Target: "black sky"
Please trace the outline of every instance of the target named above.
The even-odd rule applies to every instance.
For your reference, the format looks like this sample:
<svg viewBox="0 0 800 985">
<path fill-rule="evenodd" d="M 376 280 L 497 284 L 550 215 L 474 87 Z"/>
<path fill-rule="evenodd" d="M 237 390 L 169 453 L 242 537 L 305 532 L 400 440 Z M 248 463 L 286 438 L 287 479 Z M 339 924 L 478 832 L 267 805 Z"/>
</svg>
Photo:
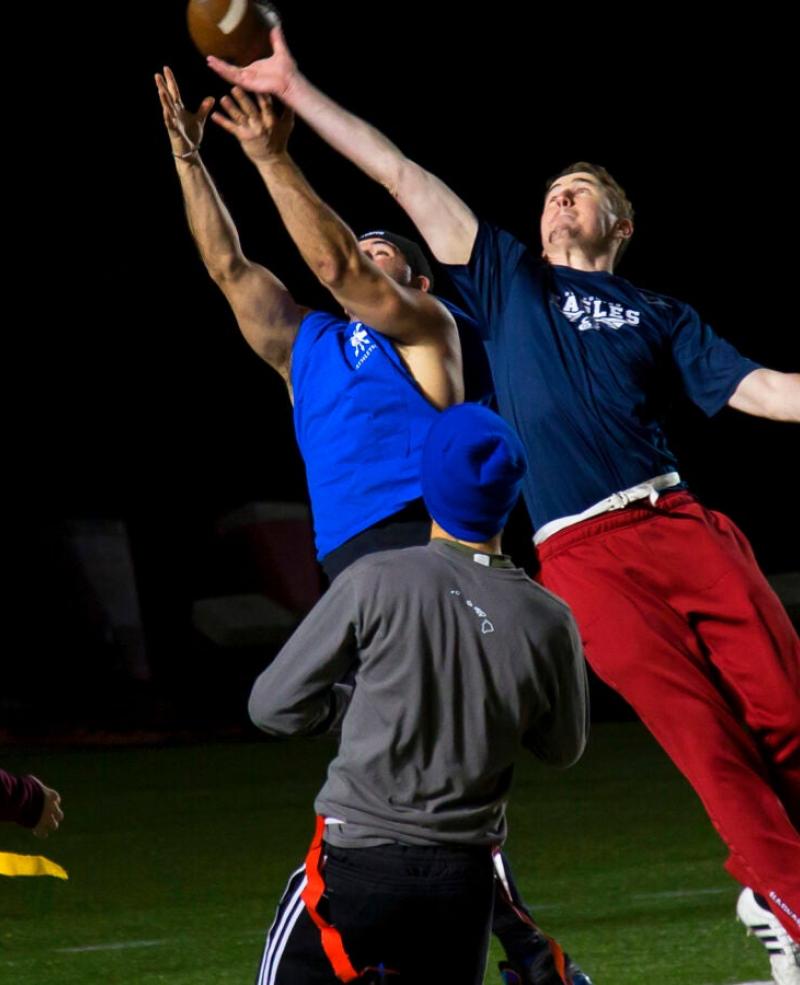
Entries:
<svg viewBox="0 0 800 985">
<path fill-rule="evenodd" d="M 606 165 L 625 186 L 637 209 L 637 234 L 619 273 L 645 287 L 689 301 L 744 353 L 777 369 L 798 369 L 795 259 L 798 181 L 793 155 L 795 123 L 791 40 L 764 18 L 699 24 L 691 11 L 649 7 L 647 20 L 589 16 L 576 8 L 544 10 L 503 0 L 472 9 L 451 2 L 323 5 L 297 0 L 282 11 L 288 39 L 304 71 L 319 86 L 388 133 L 404 150 L 448 181 L 476 211 L 533 242 L 544 179 L 570 160 L 587 159 Z M 29 121 L 20 150 L 8 152 L 21 173 L 8 192 L 23 199 L 18 258 L 29 304 L 11 320 L 16 385 L 21 395 L 12 434 L 13 487 L 32 516 L 121 515 L 146 540 L 145 554 L 172 540 L 190 553 L 194 530 L 226 508 L 249 500 L 299 498 L 305 489 L 282 383 L 244 345 L 224 301 L 206 277 L 188 235 L 151 75 L 166 62 L 174 68 L 188 104 L 226 90 L 191 46 L 185 28 L 185 4 L 164 1 L 108 9 L 79 23 L 68 9 L 49 16 L 53 51 L 35 94 L 20 90 L 14 113 Z M 689 405 L 674 409 L 671 434 L 686 478 L 708 504 L 726 510 L 744 527 L 768 571 L 798 567 L 795 479 L 799 444 L 797 427 L 752 420 L 727 410 L 711 423 Z M 247 255 L 271 267 L 303 303 L 326 306 L 326 296 L 306 272 L 253 171 L 231 137 L 210 125 L 203 154 L 239 226 Z M 412 231 L 390 199 L 298 124 L 292 154 L 324 197 L 357 230 L 379 226 Z"/>
</svg>

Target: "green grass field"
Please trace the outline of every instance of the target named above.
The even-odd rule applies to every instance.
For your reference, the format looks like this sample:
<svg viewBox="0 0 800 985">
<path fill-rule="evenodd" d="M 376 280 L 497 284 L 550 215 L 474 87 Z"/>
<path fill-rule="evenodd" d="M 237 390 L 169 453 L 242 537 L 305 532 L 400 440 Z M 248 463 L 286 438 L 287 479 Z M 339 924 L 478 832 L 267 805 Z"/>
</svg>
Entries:
<svg viewBox="0 0 800 985">
<path fill-rule="evenodd" d="M 0 877 L 0 981 L 13 985 L 251 985 L 266 929 L 288 874 L 303 855 L 313 827 L 312 802 L 332 747 L 325 739 L 277 744 L 255 741 L 144 748 L 5 750 L 2 766 L 16 772 L 34 772 L 62 792 L 66 818 L 61 832 L 43 843 L 11 824 L 0 828 L 0 850 L 48 856 L 68 869 L 70 879 Z M 716 985 L 768 979 L 766 956 L 733 919 L 737 887 L 721 868 L 725 853 L 693 793 L 640 725 L 629 723 L 596 725 L 586 756 L 578 766 L 565 772 L 545 769 L 528 756 L 520 762 L 512 798 L 508 849 L 518 880 L 544 929 L 555 935 L 592 975 L 596 985 Z M 493 948 L 486 982 L 498 983 Z"/>
</svg>

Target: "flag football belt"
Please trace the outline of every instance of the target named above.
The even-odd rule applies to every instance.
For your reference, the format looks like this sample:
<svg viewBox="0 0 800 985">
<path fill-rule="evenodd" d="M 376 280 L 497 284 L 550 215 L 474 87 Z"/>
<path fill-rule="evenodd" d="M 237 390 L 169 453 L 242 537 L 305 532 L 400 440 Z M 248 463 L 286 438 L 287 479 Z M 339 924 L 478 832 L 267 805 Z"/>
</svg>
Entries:
<svg viewBox="0 0 800 985">
<path fill-rule="evenodd" d="M 12 877 L 25 876 L 50 876 L 62 879 L 68 879 L 67 872 L 59 865 L 43 856 L 37 856 L 0 852 L 0 875 Z"/>
<path fill-rule="evenodd" d="M 670 472 L 651 479 L 622 491 L 617 492 L 589 507 L 581 513 L 558 518 L 544 524 L 534 535 L 534 544 L 538 545 L 557 532 L 576 523 L 604 513 L 621 509 L 638 500 L 647 499 L 654 506 L 661 491 L 679 484 L 681 480 L 678 472 Z"/>
<path fill-rule="evenodd" d="M 323 851 L 323 838 L 326 821 L 324 817 L 318 816 L 314 835 L 305 862 L 307 884 L 300 895 L 311 919 L 320 931 L 322 947 L 337 978 L 343 982 L 352 982 L 368 972 L 379 972 L 381 982 L 384 975 L 397 975 L 393 969 L 368 967 L 357 971 L 353 965 L 346 951 L 340 932 L 319 914 L 317 907 L 325 891 L 324 877 L 322 873 Z M 331 818 L 331 823 L 344 823 Z"/>
</svg>

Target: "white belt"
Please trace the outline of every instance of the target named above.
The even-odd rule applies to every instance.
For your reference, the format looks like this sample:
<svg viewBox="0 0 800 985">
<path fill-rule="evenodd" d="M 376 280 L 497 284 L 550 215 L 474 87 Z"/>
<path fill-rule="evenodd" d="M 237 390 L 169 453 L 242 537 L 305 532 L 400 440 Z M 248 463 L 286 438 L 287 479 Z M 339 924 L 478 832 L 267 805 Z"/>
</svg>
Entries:
<svg viewBox="0 0 800 985">
<path fill-rule="evenodd" d="M 654 506 L 659 496 L 659 492 L 681 482 L 678 472 L 671 472 L 653 478 L 635 486 L 615 493 L 589 507 L 581 513 L 558 518 L 548 522 L 536 531 L 534 538 L 534 544 L 538 545 L 555 533 L 582 520 L 626 507 L 630 503 L 647 497 Z"/>
</svg>

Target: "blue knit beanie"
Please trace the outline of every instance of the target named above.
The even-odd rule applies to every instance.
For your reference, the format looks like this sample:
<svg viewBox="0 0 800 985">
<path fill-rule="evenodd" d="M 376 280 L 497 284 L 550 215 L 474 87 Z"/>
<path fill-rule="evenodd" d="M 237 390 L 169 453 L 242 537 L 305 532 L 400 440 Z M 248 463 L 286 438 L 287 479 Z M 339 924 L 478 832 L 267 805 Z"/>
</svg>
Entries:
<svg viewBox="0 0 800 985">
<path fill-rule="evenodd" d="M 521 480 L 527 467 L 524 449 L 516 433 L 495 413 L 477 404 L 465 403 L 448 408 L 438 415 L 430 430 L 423 450 L 421 483 L 424 501 L 431 516 L 446 532 L 461 540 L 481 542 L 489 539 L 502 530 L 518 497 Z"/>
</svg>

